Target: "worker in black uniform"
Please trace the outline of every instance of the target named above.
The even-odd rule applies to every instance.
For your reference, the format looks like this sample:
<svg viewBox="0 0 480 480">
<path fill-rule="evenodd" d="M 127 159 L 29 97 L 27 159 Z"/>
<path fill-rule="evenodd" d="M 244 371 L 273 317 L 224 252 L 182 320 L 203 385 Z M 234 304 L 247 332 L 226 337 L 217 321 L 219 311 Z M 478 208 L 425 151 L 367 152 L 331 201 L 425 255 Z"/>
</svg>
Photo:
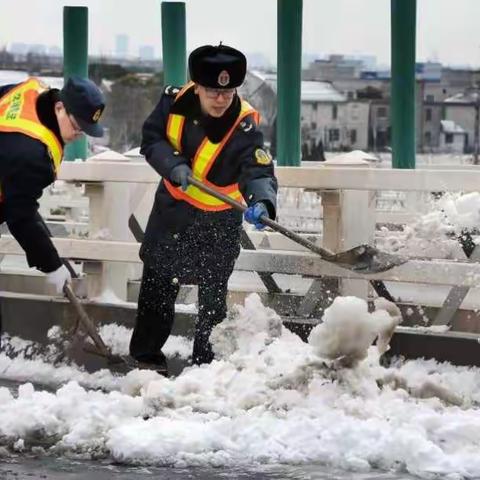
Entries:
<svg viewBox="0 0 480 480">
<path fill-rule="evenodd" d="M 205 45 L 194 50 L 189 57 L 190 82 L 182 88 L 166 87 L 159 102 L 144 124 L 141 152 L 149 163 L 162 177 L 148 222 L 140 254 L 144 267 L 139 297 L 136 324 L 130 343 L 130 353 L 140 368 L 152 368 L 161 373 L 166 373 L 166 359 L 161 350 L 169 336 L 173 325 L 175 300 L 181 283 L 197 283 L 199 287 L 199 311 L 196 325 L 192 359 L 195 364 L 210 363 L 214 356 L 208 339 L 213 327 L 226 317 L 227 284 L 240 250 L 240 234 L 242 226 L 242 214 L 223 202 L 188 184 L 187 177 L 191 176 L 239 201 L 245 200 L 248 206 L 244 219 L 263 229 L 260 219 L 262 214 L 275 219 L 277 185 L 271 157 L 264 149 L 262 133 L 257 129 L 258 113 L 237 95 L 236 88 L 243 83 L 246 73 L 246 58 L 239 50 L 223 45 L 215 46 Z"/>
<path fill-rule="evenodd" d="M 38 79 L 32 77 L 19 84 L 0 86 L 0 223 L 6 222 L 10 231 L 26 253 L 28 264 L 47 274 L 46 279 L 57 294 L 61 294 L 65 283 L 71 281 L 70 273 L 62 263 L 38 212 L 38 201 L 44 188 L 54 182 L 62 160 L 64 145 L 77 139 L 85 133 L 91 136 L 102 136 L 103 130 L 98 121 L 104 108 L 103 95 L 93 82 L 77 77 L 70 77 L 61 90 L 49 88 Z"/>
</svg>

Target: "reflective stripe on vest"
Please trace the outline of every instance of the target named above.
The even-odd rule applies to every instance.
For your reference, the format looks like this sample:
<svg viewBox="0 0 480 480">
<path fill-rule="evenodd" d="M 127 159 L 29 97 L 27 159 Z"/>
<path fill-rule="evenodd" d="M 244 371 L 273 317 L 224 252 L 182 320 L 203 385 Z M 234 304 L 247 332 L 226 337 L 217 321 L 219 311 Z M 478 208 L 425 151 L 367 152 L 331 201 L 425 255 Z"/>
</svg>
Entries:
<svg viewBox="0 0 480 480">
<path fill-rule="evenodd" d="M 247 101 L 242 100 L 240 112 L 235 122 L 230 129 L 219 143 L 211 143 L 206 136 L 195 153 L 192 166 L 193 177 L 227 195 L 237 201 L 242 201 L 242 196 L 237 183 L 222 187 L 215 185 L 207 180 L 207 176 L 216 159 L 227 142 L 237 127 L 244 118 L 249 115 L 253 115 L 255 122 L 258 122 L 258 114 Z M 219 211 L 228 209 L 232 207 L 224 202 L 202 191 L 195 186 L 189 185 L 186 191 L 182 191 L 181 187 L 175 187 L 169 180 L 164 179 L 165 184 L 170 194 L 177 200 L 183 200 L 200 209 L 211 211 Z M 169 114 L 167 122 L 167 137 L 171 145 L 177 150 L 181 152 L 181 141 L 185 120 L 184 116 L 176 114 Z M 193 84 L 187 84 L 179 93 L 175 100 L 189 89 L 193 87 Z"/>
<path fill-rule="evenodd" d="M 36 102 L 39 95 L 49 88 L 37 79 L 32 78 L 13 88 L 0 98 L 0 132 L 12 132 L 25 134 L 40 141 L 46 146 L 54 164 L 55 174 L 58 170 L 63 156 L 63 149 L 58 139 L 55 134 L 41 123 L 36 112 Z"/>
</svg>

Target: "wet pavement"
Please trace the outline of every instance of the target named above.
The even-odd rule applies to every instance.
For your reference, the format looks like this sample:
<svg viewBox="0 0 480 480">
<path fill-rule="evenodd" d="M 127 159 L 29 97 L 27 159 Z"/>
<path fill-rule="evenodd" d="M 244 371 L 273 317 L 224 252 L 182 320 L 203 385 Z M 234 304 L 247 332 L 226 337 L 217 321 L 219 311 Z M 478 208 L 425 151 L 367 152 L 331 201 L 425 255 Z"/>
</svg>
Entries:
<svg viewBox="0 0 480 480">
<path fill-rule="evenodd" d="M 184 480 L 188 479 L 211 480 L 303 480 L 411 480 L 417 477 L 407 475 L 386 473 L 361 473 L 333 471 L 317 465 L 287 467 L 289 466 L 260 466 L 251 469 L 219 468 L 192 468 L 186 469 L 166 467 L 129 467 L 95 462 L 79 461 L 62 458 L 52 458 L 48 457 L 39 459 L 24 457 L 17 457 L 1 462 L 0 467 L 0 480 L 42 479 L 49 480 L 81 480 L 85 479 L 100 480 L 114 479 L 143 480 L 154 478 L 158 480 Z"/>
</svg>

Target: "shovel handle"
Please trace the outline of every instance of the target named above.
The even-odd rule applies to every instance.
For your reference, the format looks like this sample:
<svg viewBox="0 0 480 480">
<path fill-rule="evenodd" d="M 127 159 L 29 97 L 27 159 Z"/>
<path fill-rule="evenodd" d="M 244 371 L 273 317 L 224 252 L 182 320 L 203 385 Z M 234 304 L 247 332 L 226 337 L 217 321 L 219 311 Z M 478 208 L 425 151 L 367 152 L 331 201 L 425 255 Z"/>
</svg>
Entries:
<svg viewBox="0 0 480 480">
<path fill-rule="evenodd" d="M 87 335 L 90 337 L 94 344 L 94 346 L 85 345 L 83 350 L 87 352 L 96 354 L 106 358 L 110 364 L 123 363 L 128 364 L 127 360 L 121 356 L 112 354 L 110 350 L 107 346 L 98 332 L 96 326 L 87 313 L 84 307 L 74 292 L 70 284 L 66 282 L 63 288 L 63 292 L 68 299 L 78 315 L 79 322 L 83 327 Z M 78 278 L 78 275 L 67 258 L 61 258 L 62 263 L 69 271 L 72 278 Z M 49 237 L 52 237 L 50 230 L 42 217 L 37 215 Z"/>
<path fill-rule="evenodd" d="M 100 354 L 108 358 L 113 357 L 97 330 L 95 325 L 88 315 L 85 309 L 75 294 L 70 284 L 66 282 L 62 290 L 76 311 L 78 315 L 80 323 L 83 327 L 94 343 Z M 63 264 L 69 271 L 73 279 L 74 278 L 78 278 L 78 275 L 72 266 L 68 259 L 62 258 L 61 260 Z M 38 217 L 42 223 L 44 228 L 49 236 L 52 237 L 50 230 L 41 216 Z"/>
<path fill-rule="evenodd" d="M 266 216 L 261 216 L 260 221 L 274 230 L 319 255 L 324 259 L 332 261 L 336 255 L 331 251 L 319 246 L 311 242 Z M 211 187 L 192 177 L 190 175 L 188 178 L 189 183 L 194 186 L 218 199 L 223 201 L 239 211 L 244 212 L 246 211 L 248 207 Z"/>
<path fill-rule="evenodd" d="M 78 315 L 80 322 L 85 329 L 88 334 L 101 354 L 108 358 L 111 354 L 108 348 L 101 337 L 98 333 L 96 328 L 92 321 L 86 312 L 83 306 L 80 302 L 71 288 L 70 284 L 66 283 L 64 286 L 63 290 L 68 299 L 75 309 Z"/>
</svg>

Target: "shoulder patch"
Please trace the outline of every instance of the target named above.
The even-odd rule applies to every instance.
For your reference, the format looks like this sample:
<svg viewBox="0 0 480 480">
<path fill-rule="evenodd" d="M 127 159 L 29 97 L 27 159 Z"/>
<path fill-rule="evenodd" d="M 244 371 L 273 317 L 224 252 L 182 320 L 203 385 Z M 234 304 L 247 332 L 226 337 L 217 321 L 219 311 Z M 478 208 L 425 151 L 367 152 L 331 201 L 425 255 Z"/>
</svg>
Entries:
<svg viewBox="0 0 480 480">
<path fill-rule="evenodd" d="M 272 158 L 271 155 L 264 150 L 260 148 L 257 148 L 254 153 L 257 164 L 264 165 L 268 165 L 272 162 Z"/>
<path fill-rule="evenodd" d="M 247 119 L 243 120 L 239 123 L 239 129 L 246 133 L 250 133 L 255 131 L 255 125 L 251 120 Z"/>
<path fill-rule="evenodd" d="M 164 94 L 168 95 L 169 96 L 173 96 L 177 95 L 180 90 L 179 88 L 171 85 L 167 85 L 164 90 Z"/>
</svg>

